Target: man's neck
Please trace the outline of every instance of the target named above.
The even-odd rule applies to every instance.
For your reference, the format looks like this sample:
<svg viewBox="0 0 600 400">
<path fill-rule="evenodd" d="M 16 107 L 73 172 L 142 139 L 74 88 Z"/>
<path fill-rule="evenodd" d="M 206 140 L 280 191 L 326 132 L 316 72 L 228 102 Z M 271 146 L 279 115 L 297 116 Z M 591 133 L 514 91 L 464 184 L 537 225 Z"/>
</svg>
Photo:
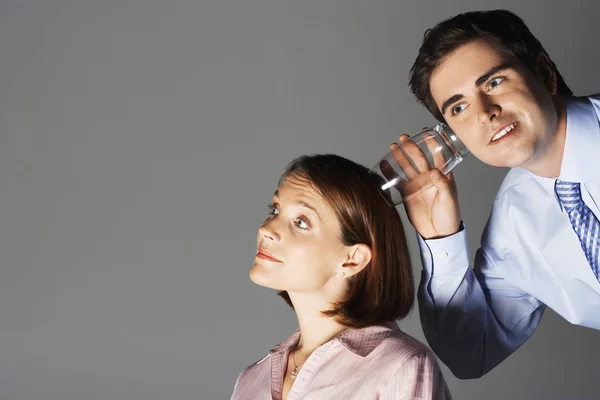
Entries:
<svg viewBox="0 0 600 400">
<path fill-rule="evenodd" d="M 565 147 L 567 122 L 566 107 L 564 101 L 560 95 L 556 95 L 553 100 L 557 114 L 557 123 L 555 132 L 548 139 L 537 152 L 535 158 L 522 166 L 522 168 L 537 176 L 551 178 L 555 178 L 560 175 L 564 152 Z"/>
</svg>

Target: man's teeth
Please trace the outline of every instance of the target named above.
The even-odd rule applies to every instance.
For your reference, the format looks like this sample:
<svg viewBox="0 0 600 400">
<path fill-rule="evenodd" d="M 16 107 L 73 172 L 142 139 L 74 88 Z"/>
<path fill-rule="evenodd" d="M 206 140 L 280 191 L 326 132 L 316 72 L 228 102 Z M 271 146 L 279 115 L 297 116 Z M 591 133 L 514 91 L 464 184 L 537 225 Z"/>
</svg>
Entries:
<svg viewBox="0 0 600 400">
<path fill-rule="evenodd" d="M 497 140 L 505 135 L 513 129 L 518 125 L 518 122 L 515 122 L 505 128 L 497 134 L 492 138 L 492 142 Z"/>
</svg>

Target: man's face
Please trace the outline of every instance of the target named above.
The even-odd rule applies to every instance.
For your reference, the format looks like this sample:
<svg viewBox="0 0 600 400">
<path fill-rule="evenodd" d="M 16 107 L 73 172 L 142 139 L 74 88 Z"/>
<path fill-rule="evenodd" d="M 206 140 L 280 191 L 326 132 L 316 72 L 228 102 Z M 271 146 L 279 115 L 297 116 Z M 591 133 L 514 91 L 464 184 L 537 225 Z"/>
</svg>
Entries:
<svg viewBox="0 0 600 400">
<path fill-rule="evenodd" d="M 443 60 L 430 79 L 430 89 L 435 103 L 449 125 L 472 153 L 483 162 L 492 166 L 521 167 L 527 169 L 539 160 L 558 128 L 557 114 L 551 97 L 554 93 L 553 84 L 545 84 L 541 76 L 533 73 L 520 63 L 498 51 L 493 42 L 485 40 L 476 40 L 463 45 Z"/>
</svg>

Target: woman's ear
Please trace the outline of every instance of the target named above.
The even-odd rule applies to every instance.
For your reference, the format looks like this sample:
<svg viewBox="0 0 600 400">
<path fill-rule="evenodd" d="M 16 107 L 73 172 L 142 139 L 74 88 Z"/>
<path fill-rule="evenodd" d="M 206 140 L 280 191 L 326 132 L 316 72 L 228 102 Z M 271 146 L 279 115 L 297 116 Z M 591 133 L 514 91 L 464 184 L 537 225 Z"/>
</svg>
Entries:
<svg viewBox="0 0 600 400">
<path fill-rule="evenodd" d="M 349 277 L 355 275 L 364 269 L 370 262 L 372 257 L 371 248 L 364 244 L 357 244 L 349 247 L 346 260 L 340 268 L 340 275 L 344 277 Z"/>
</svg>

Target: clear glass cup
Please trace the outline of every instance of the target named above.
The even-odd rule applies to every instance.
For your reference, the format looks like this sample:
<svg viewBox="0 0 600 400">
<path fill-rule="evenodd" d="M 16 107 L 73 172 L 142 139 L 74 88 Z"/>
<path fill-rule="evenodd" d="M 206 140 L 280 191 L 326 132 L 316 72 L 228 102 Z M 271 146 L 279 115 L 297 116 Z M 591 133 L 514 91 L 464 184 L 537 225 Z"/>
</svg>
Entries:
<svg viewBox="0 0 600 400">
<path fill-rule="evenodd" d="M 371 168 L 371 172 L 380 178 L 379 190 L 390 206 L 398 205 L 424 190 L 433 186 L 428 171 L 435 168 L 439 169 L 445 176 L 449 173 L 468 155 L 469 151 L 450 128 L 441 123 L 432 127 L 425 128 L 416 135 L 404 139 Z"/>
</svg>

